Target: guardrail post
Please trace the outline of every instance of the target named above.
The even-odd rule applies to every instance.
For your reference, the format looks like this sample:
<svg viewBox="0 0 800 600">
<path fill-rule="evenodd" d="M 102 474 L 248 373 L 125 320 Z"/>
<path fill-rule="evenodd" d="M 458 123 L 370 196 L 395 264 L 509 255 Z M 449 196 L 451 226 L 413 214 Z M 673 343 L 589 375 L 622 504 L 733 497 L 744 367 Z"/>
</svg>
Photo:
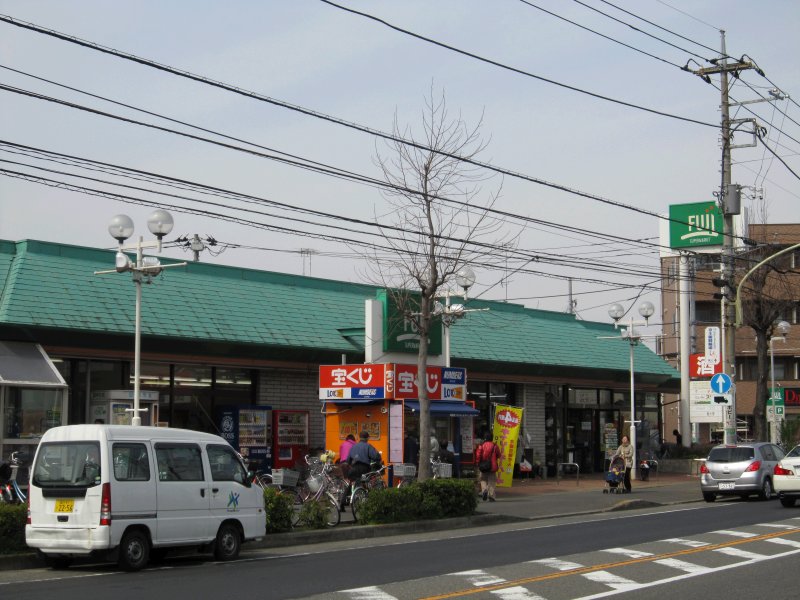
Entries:
<svg viewBox="0 0 800 600">
<path fill-rule="evenodd" d="M 576 471 L 576 485 L 579 485 L 580 470 L 580 466 L 576 463 L 572 462 L 565 462 L 563 463 L 558 463 L 557 466 L 556 478 L 557 480 L 557 485 L 560 485 L 561 474 L 563 474 L 563 467 L 567 465 L 575 467 Z"/>
</svg>

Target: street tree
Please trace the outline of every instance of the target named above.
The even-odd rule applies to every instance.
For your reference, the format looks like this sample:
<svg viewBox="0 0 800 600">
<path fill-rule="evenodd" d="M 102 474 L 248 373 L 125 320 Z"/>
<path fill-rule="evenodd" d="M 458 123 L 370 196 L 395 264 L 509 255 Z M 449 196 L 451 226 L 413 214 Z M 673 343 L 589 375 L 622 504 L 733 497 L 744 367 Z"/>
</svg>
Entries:
<svg viewBox="0 0 800 600">
<path fill-rule="evenodd" d="M 786 244 L 777 244 L 767 239 L 768 226 L 762 226 L 756 230 L 763 233 L 762 239 L 755 238 L 757 246 L 736 258 L 737 275 L 740 280 L 745 277 L 739 296 L 742 325 L 750 327 L 755 336 L 756 346 L 756 395 L 754 409 L 754 435 L 757 440 L 768 440 L 767 408 L 769 397 L 770 366 L 769 347 L 772 338 L 778 335 L 777 323 L 788 315 L 800 296 L 800 272 L 794 268 L 791 253 L 780 253 L 786 248 Z"/>
<path fill-rule="evenodd" d="M 442 309 L 437 303 L 459 272 L 469 265 L 489 270 L 500 265 L 505 249 L 512 250 L 516 244 L 516 237 L 492 208 L 499 197 L 502 183 L 485 190 L 492 177 L 475 161 L 487 145 L 480 133 L 482 118 L 471 128 L 460 116 L 453 117 L 449 114 L 444 92 L 437 96 L 432 86 L 421 114 L 421 121 L 417 127 L 401 126 L 396 112 L 394 119 L 392 139 L 385 142 L 385 148 L 376 150 L 376 162 L 389 188 L 383 194 L 391 209 L 387 216 L 375 219 L 381 224 L 382 248 L 371 253 L 368 262 L 369 278 L 386 288 L 398 309 L 399 314 L 418 336 L 417 381 L 420 409 L 419 426 L 420 430 L 419 479 L 424 480 L 432 476 L 430 463 L 432 423 L 426 381 L 430 337 L 435 327 L 441 327 Z"/>
</svg>

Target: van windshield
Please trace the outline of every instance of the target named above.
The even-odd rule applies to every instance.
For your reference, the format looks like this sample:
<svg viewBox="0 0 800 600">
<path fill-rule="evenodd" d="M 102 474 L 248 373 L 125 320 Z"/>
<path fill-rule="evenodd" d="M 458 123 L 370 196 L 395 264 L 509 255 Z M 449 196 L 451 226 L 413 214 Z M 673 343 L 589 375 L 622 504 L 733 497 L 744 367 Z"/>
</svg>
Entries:
<svg viewBox="0 0 800 600">
<path fill-rule="evenodd" d="M 88 441 L 86 442 L 58 442 L 42 444 L 39 449 L 33 471 L 31 481 L 34 485 L 42 488 L 51 487 L 68 487 L 85 488 L 101 484 L 100 448 L 98 442 Z"/>
</svg>

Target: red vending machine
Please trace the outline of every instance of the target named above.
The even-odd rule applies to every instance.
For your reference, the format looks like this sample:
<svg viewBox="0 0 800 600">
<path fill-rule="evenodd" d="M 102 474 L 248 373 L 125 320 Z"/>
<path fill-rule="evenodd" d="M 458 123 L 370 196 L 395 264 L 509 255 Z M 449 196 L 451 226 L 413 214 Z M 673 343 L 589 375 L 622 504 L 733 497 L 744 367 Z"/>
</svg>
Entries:
<svg viewBox="0 0 800 600">
<path fill-rule="evenodd" d="M 298 410 L 273 410 L 273 468 L 295 468 L 295 466 L 304 464 L 304 456 L 309 452 L 309 412 Z"/>
</svg>

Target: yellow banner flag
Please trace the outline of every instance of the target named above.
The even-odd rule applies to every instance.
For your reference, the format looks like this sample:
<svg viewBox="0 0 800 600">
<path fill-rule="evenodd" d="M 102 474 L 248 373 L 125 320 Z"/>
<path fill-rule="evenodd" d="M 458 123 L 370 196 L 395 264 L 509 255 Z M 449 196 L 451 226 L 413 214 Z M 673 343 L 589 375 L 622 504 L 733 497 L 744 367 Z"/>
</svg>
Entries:
<svg viewBox="0 0 800 600">
<path fill-rule="evenodd" d="M 514 406 L 496 405 L 493 427 L 493 440 L 500 449 L 501 455 L 496 476 L 497 476 L 497 487 L 511 487 L 512 483 L 514 467 L 520 430 L 522 425 L 523 408 Z"/>
</svg>

